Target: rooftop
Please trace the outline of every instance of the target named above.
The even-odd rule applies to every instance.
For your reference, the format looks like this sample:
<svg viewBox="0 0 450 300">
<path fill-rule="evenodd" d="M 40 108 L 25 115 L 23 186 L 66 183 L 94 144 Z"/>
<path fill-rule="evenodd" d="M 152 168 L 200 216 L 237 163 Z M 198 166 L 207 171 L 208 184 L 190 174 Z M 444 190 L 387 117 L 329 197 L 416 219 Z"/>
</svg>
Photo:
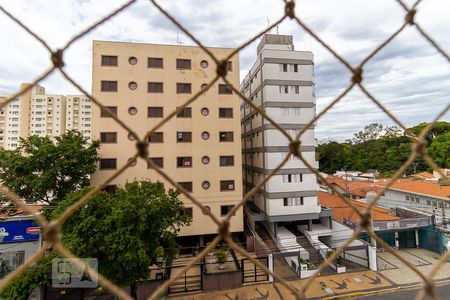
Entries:
<svg viewBox="0 0 450 300">
<path fill-rule="evenodd" d="M 450 185 L 443 185 L 433 181 L 417 180 L 410 180 L 408 181 L 404 180 L 402 181 L 397 181 L 391 186 L 387 189 L 394 190 L 404 191 L 406 192 L 424 195 L 435 197 L 447 200 L 449 200 L 450 196 Z"/>
<path fill-rule="evenodd" d="M 360 219 L 359 215 L 343 200 L 338 196 L 324 192 L 318 191 L 318 199 L 321 205 L 333 209 L 333 219 L 343 224 L 345 218 L 355 224 L 359 223 Z M 391 211 L 387 209 L 381 208 L 376 206 L 371 209 L 373 221 L 382 221 L 397 220 L 402 218 L 392 215 Z M 368 206 L 368 204 L 354 200 L 351 200 L 353 204 L 359 212 L 365 212 Z"/>
</svg>

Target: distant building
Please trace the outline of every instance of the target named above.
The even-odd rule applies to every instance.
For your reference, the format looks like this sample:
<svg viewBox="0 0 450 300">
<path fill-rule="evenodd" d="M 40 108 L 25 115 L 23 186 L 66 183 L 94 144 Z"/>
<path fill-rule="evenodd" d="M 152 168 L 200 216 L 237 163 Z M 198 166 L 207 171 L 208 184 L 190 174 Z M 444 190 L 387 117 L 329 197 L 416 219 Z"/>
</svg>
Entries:
<svg viewBox="0 0 450 300">
<path fill-rule="evenodd" d="M 202 203 L 204 207 L 218 218 L 223 218 L 242 198 L 242 171 L 239 117 L 239 98 L 221 79 L 196 100 L 178 113 L 148 138 L 149 145 L 149 158 L 175 181 Z M 92 92 L 95 97 L 135 131 L 140 138 L 144 137 L 149 130 L 204 88 L 216 75 L 216 64 L 201 48 L 192 46 L 146 44 L 100 41 L 93 41 L 93 73 Z M 91 176 L 91 184 L 99 185 L 119 168 L 126 164 L 136 151 L 136 140 L 113 119 L 96 105 L 93 109 L 93 138 L 101 141 L 100 159 L 97 171 Z M 217 225 L 199 208 L 182 194 L 180 198 L 185 204 L 185 214 L 192 216 L 192 224 L 181 229 L 180 235 L 203 246 L 203 236 L 217 234 Z M 133 165 L 112 181 L 107 189 L 112 191 L 117 186 L 133 180 L 163 181 L 168 189 L 171 185 L 142 159 L 138 159 Z M 235 55 L 228 63 L 228 78 L 236 87 L 239 83 L 239 58 Z M 243 232 L 242 207 L 231 220 L 230 232 Z M 219 58 L 225 58 L 234 48 L 208 48 Z"/>
<path fill-rule="evenodd" d="M 68 130 L 75 129 L 81 132 L 86 138 L 90 139 L 91 130 L 90 126 L 91 110 L 91 100 L 85 96 L 78 95 L 70 96 L 46 94 L 43 87 L 36 85 L 22 95 L 10 102 L 0 109 L 0 146 L 8 150 L 12 150 L 17 148 L 20 138 L 26 138 L 31 135 L 55 137 L 60 135 Z M 7 95 L 0 95 L 0 104 L 5 102 Z M 31 84 L 22 84 L 20 89 L 24 89 Z"/>
<path fill-rule="evenodd" d="M 257 48 L 257 59 L 241 84 L 241 92 L 293 137 L 315 116 L 316 108 L 314 89 L 314 70 L 313 53 L 305 51 L 294 51 L 293 36 L 265 34 Z M 311 229 L 313 220 L 318 221 L 320 217 L 329 217 L 328 212 L 323 212 L 317 200 L 317 184 L 315 174 L 295 157 L 291 156 L 288 161 L 252 198 L 252 204 L 247 205 L 246 214 L 251 226 L 254 228 L 255 222 L 262 222 L 275 240 L 277 233 L 277 228 L 285 223 L 294 222 L 299 225 L 306 225 Z M 267 176 L 286 156 L 289 150 L 288 139 L 265 118 L 247 103 L 241 102 L 241 123 L 242 133 L 244 192 L 247 193 Z M 313 126 L 303 134 L 301 140 L 301 154 L 313 167 L 318 167 L 315 157 L 316 140 Z"/>
</svg>

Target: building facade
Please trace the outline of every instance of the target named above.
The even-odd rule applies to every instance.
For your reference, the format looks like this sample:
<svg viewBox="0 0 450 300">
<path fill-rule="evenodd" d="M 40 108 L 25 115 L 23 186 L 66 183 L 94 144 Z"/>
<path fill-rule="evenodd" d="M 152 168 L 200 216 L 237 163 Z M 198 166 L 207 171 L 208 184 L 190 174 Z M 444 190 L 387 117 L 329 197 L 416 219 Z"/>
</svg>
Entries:
<svg viewBox="0 0 450 300">
<path fill-rule="evenodd" d="M 46 88 L 36 85 L 27 92 L 10 102 L 0 109 L 0 146 L 8 150 L 14 150 L 18 146 L 20 138 L 26 138 L 31 135 L 55 137 L 60 135 L 69 130 L 74 129 L 80 131 L 86 138 L 90 139 L 90 120 L 91 116 L 90 99 L 85 96 L 77 95 L 69 96 L 49 94 L 44 93 Z M 70 103 L 75 100 L 86 104 L 78 108 Z M 0 96 L 0 103 L 4 102 L 7 96 Z M 30 85 L 25 83 L 21 85 L 21 90 Z"/>
<path fill-rule="evenodd" d="M 295 51 L 292 36 L 266 34 L 261 41 L 257 49 L 257 59 L 241 84 L 241 90 L 255 105 L 261 109 L 293 137 L 315 116 L 314 72 L 313 53 L 303 51 Z M 321 215 L 321 208 L 317 200 L 317 187 L 316 176 L 297 158 L 291 156 L 283 168 L 266 183 L 260 192 L 253 197 L 253 209 L 245 210 L 252 226 L 257 221 L 263 221 L 271 235 L 275 238 L 278 225 L 287 222 L 295 222 L 311 224 L 313 220 L 318 220 Z M 267 120 L 247 103 L 241 102 L 241 118 L 243 157 L 243 175 L 245 192 L 249 191 L 260 182 L 285 158 L 289 150 L 288 139 Z M 316 140 L 313 127 L 304 133 L 301 138 L 301 154 L 313 167 L 318 167 L 315 157 Z"/>
<path fill-rule="evenodd" d="M 186 108 L 178 113 L 149 138 L 149 158 L 173 179 L 191 193 L 212 213 L 219 218 L 225 216 L 230 209 L 242 199 L 241 151 L 239 117 L 239 98 L 220 80 Z M 134 130 L 141 139 L 149 130 L 200 90 L 216 76 L 215 64 L 204 51 L 197 47 L 173 45 L 163 45 L 94 41 L 93 49 L 93 77 L 92 92 L 94 96 Z M 97 172 L 91 176 L 91 183 L 96 186 L 101 183 L 129 160 L 136 151 L 134 138 L 98 107 L 94 105 L 92 122 L 93 138 L 101 141 L 100 153 L 101 157 Z M 217 225 L 186 197 L 181 195 L 186 208 L 185 213 L 192 216 L 192 225 L 182 228 L 180 236 L 200 236 L 217 233 Z M 169 188 L 168 183 L 142 159 L 138 159 L 133 165 L 112 181 L 107 188 L 111 190 L 127 181 L 138 180 L 162 181 Z M 228 64 L 228 79 L 237 86 L 239 82 L 239 59 L 235 56 Z M 243 231 L 242 208 L 232 219 L 230 231 L 239 233 Z M 209 48 L 219 58 L 225 58 L 233 49 L 224 48 Z"/>
</svg>

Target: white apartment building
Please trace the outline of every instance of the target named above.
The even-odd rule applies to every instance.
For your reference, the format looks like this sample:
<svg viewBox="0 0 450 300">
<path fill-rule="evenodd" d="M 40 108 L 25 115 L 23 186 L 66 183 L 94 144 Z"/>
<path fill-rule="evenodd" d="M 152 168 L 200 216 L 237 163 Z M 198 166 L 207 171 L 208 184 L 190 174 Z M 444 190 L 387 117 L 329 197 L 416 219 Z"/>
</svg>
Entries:
<svg viewBox="0 0 450 300">
<path fill-rule="evenodd" d="M 241 90 L 255 105 L 261 109 L 293 137 L 315 116 L 316 107 L 315 102 L 313 53 L 303 51 L 295 51 L 292 36 L 266 34 L 261 41 L 257 49 L 257 59 L 241 84 Z M 273 176 L 253 198 L 253 203 L 246 207 L 246 217 L 253 228 L 256 222 L 261 220 L 272 236 L 277 237 L 277 227 L 286 223 L 292 223 L 296 225 L 306 225 L 310 231 L 313 221 L 319 222 L 319 217 L 327 217 L 330 221 L 331 211 L 327 210 L 322 211 L 317 198 L 317 185 L 316 176 L 298 159 L 292 155 L 285 166 Z M 243 159 L 243 177 L 245 193 L 249 191 L 260 182 L 287 156 L 289 143 L 287 138 L 248 104 L 242 101 L 241 108 L 241 116 Z M 316 140 L 313 127 L 302 134 L 301 143 L 301 155 L 313 166 L 318 167 L 315 157 Z"/>
<path fill-rule="evenodd" d="M 49 94 L 45 94 L 45 88 L 36 84 L 32 89 L 0 108 L 0 146 L 8 150 L 12 150 L 18 147 L 20 138 L 25 138 L 32 135 L 45 136 L 53 137 L 58 136 L 69 130 L 75 129 L 81 132 L 86 138 L 90 139 L 91 135 L 91 100 L 85 96 L 79 95 L 69 95 L 69 96 Z M 0 95 L 0 105 L 6 101 L 7 95 Z M 26 88 L 30 84 L 22 84 L 21 89 Z"/>
</svg>

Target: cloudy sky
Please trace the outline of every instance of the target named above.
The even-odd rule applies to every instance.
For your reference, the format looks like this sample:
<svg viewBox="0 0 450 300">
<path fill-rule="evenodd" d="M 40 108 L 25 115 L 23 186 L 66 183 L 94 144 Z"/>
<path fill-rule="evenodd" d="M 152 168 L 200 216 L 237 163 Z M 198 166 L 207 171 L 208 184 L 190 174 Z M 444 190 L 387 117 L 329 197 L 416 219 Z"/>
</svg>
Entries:
<svg viewBox="0 0 450 300">
<path fill-rule="evenodd" d="M 407 126 L 429 121 L 450 103 L 450 65 L 413 27 L 409 27 L 371 60 L 364 69 L 364 83 L 371 92 Z M 299 0 L 296 6 L 296 14 L 324 40 L 353 65 L 361 61 L 367 54 L 401 26 L 404 18 L 404 10 L 393 0 Z M 168 0 L 159 2 L 207 46 L 226 47 L 236 47 L 281 17 L 284 12 L 283 0 Z M 130 8 L 79 40 L 65 53 L 66 71 L 90 92 L 91 86 L 92 39 L 103 40 L 177 44 L 177 28 L 148 1 L 136 1 Z M 62 47 L 68 39 L 126 1 L 111 0 L 66 0 L 52 1 L 2 0 L 0 5 L 13 14 L 47 41 L 52 48 Z M 18 89 L 20 82 L 29 82 L 50 66 L 48 54 L 45 49 L 5 15 L 0 13 L 0 32 L 2 40 L 2 54 L 0 58 L 0 94 L 10 93 Z M 285 20 L 278 28 L 279 34 L 293 34 L 296 50 L 313 51 L 315 58 L 317 108 L 318 113 L 348 85 L 351 75 L 331 54 L 291 20 Z M 377 122 L 392 126 L 392 121 L 358 90 L 354 90 L 317 123 L 317 137 L 321 140 L 342 140 L 351 137 L 354 132 L 371 123 Z M 438 0 L 425 0 L 419 5 L 416 19 L 421 25 L 441 46 L 446 52 L 450 53 L 449 22 L 450 1 Z M 42 83 L 48 93 L 63 94 L 79 93 L 56 72 Z M 255 61 L 258 40 L 240 53 L 241 79 Z M 179 30 L 178 43 L 193 45 L 192 41 Z M 446 113 L 442 120 L 450 121 L 450 114 Z"/>
</svg>

